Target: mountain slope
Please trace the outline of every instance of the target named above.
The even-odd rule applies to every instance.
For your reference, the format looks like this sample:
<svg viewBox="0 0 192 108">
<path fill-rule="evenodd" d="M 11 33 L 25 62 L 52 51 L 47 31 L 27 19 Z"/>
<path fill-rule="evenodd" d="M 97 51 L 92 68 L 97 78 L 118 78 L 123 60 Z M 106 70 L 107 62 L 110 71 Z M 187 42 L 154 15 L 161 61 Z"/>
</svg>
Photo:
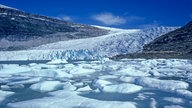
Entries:
<svg viewBox="0 0 192 108">
<path fill-rule="evenodd" d="M 0 5 L 0 50 L 21 50 L 26 49 L 44 44 L 60 41 L 63 41 L 73 39 L 86 38 L 104 35 L 105 33 L 106 35 L 108 31 L 94 27 L 86 25 L 72 23 L 51 18 L 44 16 L 37 15 L 28 13 L 12 8 L 6 6 Z"/>
<path fill-rule="evenodd" d="M 184 26 L 180 28 L 168 33 L 161 36 L 157 38 L 151 42 L 147 44 L 145 44 L 143 48 L 143 52 L 130 54 L 120 55 L 115 56 L 113 57 L 114 59 L 129 58 L 139 58 L 154 59 L 164 58 L 168 59 L 172 58 L 176 59 L 180 58 L 181 59 L 191 59 L 192 57 L 192 21 L 190 22 Z"/>
<path fill-rule="evenodd" d="M 188 24 L 183 27 L 171 32 L 164 35 L 160 37 L 155 39 L 155 40 L 144 46 L 144 51 L 170 51 L 179 52 L 188 53 L 192 53 L 192 21 L 188 23 Z"/>
</svg>

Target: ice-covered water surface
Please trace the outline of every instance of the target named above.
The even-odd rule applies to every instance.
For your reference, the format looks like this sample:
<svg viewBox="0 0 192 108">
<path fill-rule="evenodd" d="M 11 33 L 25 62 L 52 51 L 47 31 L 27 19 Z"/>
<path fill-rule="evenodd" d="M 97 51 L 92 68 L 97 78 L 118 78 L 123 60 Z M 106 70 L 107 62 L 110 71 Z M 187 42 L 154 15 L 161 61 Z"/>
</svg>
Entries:
<svg viewBox="0 0 192 108">
<path fill-rule="evenodd" d="M 46 63 L 33 63 L 24 65 L 12 64 L 0 64 L 0 107 L 7 108 L 101 108 L 99 107 L 106 108 L 190 108 L 192 105 L 192 60 L 164 59 L 156 59 L 152 60 L 138 59 L 127 59 L 115 61 L 104 58 L 99 60 L 89 61 L 76 61 L 56 60 Z"/>
</svg>

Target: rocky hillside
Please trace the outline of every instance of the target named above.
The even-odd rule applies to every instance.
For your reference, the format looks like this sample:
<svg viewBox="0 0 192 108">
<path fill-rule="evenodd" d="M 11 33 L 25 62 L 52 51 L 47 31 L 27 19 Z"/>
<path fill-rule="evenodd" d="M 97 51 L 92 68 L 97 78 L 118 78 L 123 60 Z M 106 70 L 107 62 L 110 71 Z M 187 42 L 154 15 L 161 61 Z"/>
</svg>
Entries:
<svg viewBox="0 0 192 108">
<path fill-rule="evenodd" d="M 23 11 L 5 6 L 1 5 L 0 6 L 0 50 L 21 50 L 26 49 L 44 44 L 60 41 L 63 41 L 72 39 L 87 38 L 91 37 L 100 36 L 108 33 L 108 31 L 94 27 L 86 25 L 78 24 L 73 23 L 51 18 L 44 16 L 27 13 Z"/>
<path fill-rule="evenodd" d="M 144 45 L 143 50 L 141 53 L 135 53 L 122 55 L 118 55 L 112 58 L 114 59 L 131 58 L 144 58 L 148 59 L 157 58 L 175 58 L 188 59 L 192 59 L 192 21 L 190 22 L 184 26 L 180 28 L 168 33 L 157 38 L 148 44 Z"/>
<path fill-rule="evenodd" d="M 160 37 L 155 39 L 155 40 L 144 46 L 144 51 L 166 51 L 179 52 L 188 53 L 192 53 L 192 21 L 190 22 L 186 25 L 183 27 L 171 32 L 164 35 Z"/>
</svg>

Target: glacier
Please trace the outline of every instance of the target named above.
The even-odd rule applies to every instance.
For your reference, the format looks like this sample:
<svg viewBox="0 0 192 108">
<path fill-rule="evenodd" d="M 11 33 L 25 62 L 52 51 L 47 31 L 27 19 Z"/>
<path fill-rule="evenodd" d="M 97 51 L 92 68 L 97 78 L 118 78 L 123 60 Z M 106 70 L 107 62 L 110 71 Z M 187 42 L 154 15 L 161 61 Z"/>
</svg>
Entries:
<svg viewBox="0 0 192 108">
<path fill-rule="evenodd" d="M 28 50 L 16 51 L 0 51 L 0 59 L 1 61 L 12 60 L 49 60 L 58 59 L 83 60 L 98 59 L 104 57 L 111 57 L 120 54 L 133 53 L 137 52 L 141 52 L 144 45 L 150 42 L 156 38 L 164 34 L 174 30 L 178 28 L 179 27 L 158 27 L 143 29 L 120 29 L 105 27 L 95 26 L 102 29 L 110 30 L 109 34 L 97 37 L 82 39 L 77 39 L 65 41 L 62 41 L 54 43 L 42 45 L 41 46 L 32 48 Z"/>
</svg>

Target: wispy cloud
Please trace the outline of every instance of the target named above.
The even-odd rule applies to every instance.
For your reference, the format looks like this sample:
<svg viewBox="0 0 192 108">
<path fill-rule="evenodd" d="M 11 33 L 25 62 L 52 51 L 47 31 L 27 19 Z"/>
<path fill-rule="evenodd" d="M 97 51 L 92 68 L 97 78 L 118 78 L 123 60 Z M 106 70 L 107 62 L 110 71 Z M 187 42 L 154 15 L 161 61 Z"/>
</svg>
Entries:
<svg viewBox="0 0 192 108">
<path fill-rule="evenodd" d="M 111 13 L 100 13 L 102 14 L 97 14 L 92 16 L 93 19 L 98 21 L 106 25 L 121 25 L 126 23 L 127 22 L 126 18 L 115 15 L 114 15 Z"/>
<path fill-rule="evenodd" d="M 131 23 L 136 21 L 145 20 L 145 19 L 144 17 L 134 16 L 128 15 L 128 13 L 125 13 L 121 16 L 115 15 L 109 12 L 105 12 L 105 13 L 96 14 L 92 16 L 92 20 L 93 19 L 102 23 L 106 25 L 122 25 L 127 23 Z"/>
<path fill-rule="evenodd" d="M 73 21 L 73 18 L 69 16 L 65 15 L 59 15 L 57 18 L 61 20 L 68 21 Z"/>
<path fill-rule="evenodd" d="M 69 16 L 63 16 L 62 19 L 66 21 L 72 21 L 73 19 Z"/>
</svg>

